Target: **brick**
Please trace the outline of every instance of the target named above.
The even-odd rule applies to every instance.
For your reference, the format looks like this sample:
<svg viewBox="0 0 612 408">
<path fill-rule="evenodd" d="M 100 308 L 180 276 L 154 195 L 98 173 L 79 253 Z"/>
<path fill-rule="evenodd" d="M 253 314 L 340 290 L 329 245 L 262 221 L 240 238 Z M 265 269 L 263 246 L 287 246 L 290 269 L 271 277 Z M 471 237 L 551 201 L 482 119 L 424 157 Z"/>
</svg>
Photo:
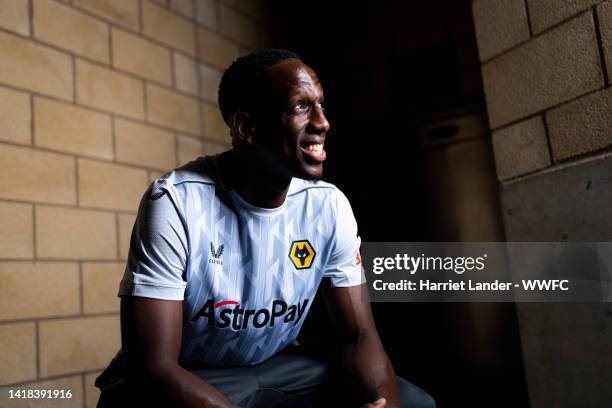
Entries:
<svg viewBox="0 0 612 408">
<path fill-rule="evenodd" d="M 483 80 L 491 127 L 496 128 L 504 124 L 526 116 L 603 86 L 603 81 L 592 16 L 588 14 L 575 19 L 544 34 L 483 66 Z"/>
<path fill-rule="evenodd" d="M 612 77 L 612 3 L 608 2 L 605 2 L 597 8 L 598 18 L 602 42 L 603 54 L 604 52 L 609 84 Z"/>
<path fill-rule="evenodd" d="M 165 174 L 164 172 L 153 171 L 149 171 L 149 182 L 151 183 L 158 178 Z M 127 238 L 128 246 L 129 248 L 129 236 L 127 236 Z M 122 248 L 126 246 L 122 244 Z M 131 226 L 129 227 L 130 229 L 131 227 Z M 131 228 L 130 230 L 131 233 Z"/>
<path fill-rule="evenodd" d="M 35 138 L 34 142 L 36 146 L 83 155 L 109 159 L 113 159 L 113 147 L 111 119 L 109 115 L 95 112 L 45 98 L 34 97 L 35 127 Z"/>
<path fill-rule="evenodd" d="M 199 65 L 200 81 L 200 96 L 204 99 L 210 102 L 216 103 L 218 99 L 218 89 L 220 81 L 221 81 L 222 73 L 216 69 L 210 67 L 202 64 Z"/>
<path fill-rule="evenodd" d="M 536 34 L 578 13 L 585 10 L 593 5 L 603 0 L 573 0 L 569 1 L 547 0 L 527 0 L 533 33 Z"/>
<path fill-rule="evenodd" d="M 21 0 L 3 0 L 0 9 L 0 27 L 17 33 L 25 36 L 29 36 L 30 32 L 29 19 L 28 2 Z"/>
<path fill-rule="evenodd" d="M 83 392 L 81 376 L 72 376 L 70 377 L 59 378 L 51 380 L 32 382 L 27 384 L 19 385 L 19 389 L 30 390 L 64 390 L 66 393 L 69 389 L 71 393 L 71 398 L 24 399 L 9 399 L 6 405 L 2 405 L 3 408 L 29 408 L 33 407 L 40 408 L 81 408 L 83 405 Z M 12 387 L 0 388 L 0 395 L 7 395 L 9 388 L 15 389 L 17 387 L 13 386 Z M 36 401 L 33 406 L 32 401 Z"/>
<path fill-rule="evenodd" d="M 79 55 L 108 64 L 109 60 L 109 29 L 107 24 L 80 12 L 69 6 L 47 0 L 33 0 L 33 16 L 34 36 L 42 41 L 49 43 L 73 52 Z M 75 33 L 75 27 L 78 27 L 78 33 Z"/>
<path fill-rule="evenodd" d="M 146 1 L 142 3 L 143 22 L 144 26 L 143 31 L 144 34 L 172 47 L 191 55 L 195 54 L 194 24 L 188 20 L 178 16 L 174 13 L 163 8 L 155 4 Z"/>
<path fill-rule="evenodd" d="M 474 23 L 480 57 L 481 61 L 487 60 L 496 55 L 530 38 L 527 14 L 525 6 L 524 0 L 476 0 L 472 4 Z"/>
<path fill-rule="evenodd" d="M 223 143 L 227 143 L 230 142 L 229 129 L 225 123 L 217 106 L 208 104 L 202 104 L 203 130 L 204 137 L 216 141 Z"/>
<path fill-rule="evenodd" d="M 135 30 L 140 30 L 139 19 L 139 11 L 138 0 L 74 0 L 73 3 L 76 6 L 89 11 L 103 18 L 128 28 Z"/>
<path fill-rule="evenodd" d="M 33 240 L 33 213 L 31 205 L 6 202 L 0 202 L 0 229 L 3 233 L 0 236 L 0 258 L 6 258 L 29 259 L 33 258 L 34 253 Z"/>
<path fill-rule="evenodd" d="M 194 4 L 193 0 L 170 0 L 170 7 L 187 18 L 192 19 L 194 18 Z"/>
<path fill-rule="evenodd" d="M 119 312 L 119 299 L 117 295 L 119 284 L 125 268 L 125 263 L 112 263 L 104 262 L 92 263 L 88 262 L 83 264 L 83 301 L 84 313 L 94 313 Z"/>
<path fill-rule="evenodd" d="M 198 55 L 201 60 L 207 62 L 216 67 L 224 71 L 239 55 L 239 49 L 237 45 L 209 30 L 202 28 L 198 29 L 198 44 L 199 48 Z"/>
<path fill-rule="evenodd" d="M 147 185 L 147 174 L 145 170 L 121 165 L 78 158 L 79 182 L 79 205 L 86 207 L 102 208 L 131 211 L 136 211 L 143 192 Z"/>
<path fill-rule="evenodd" d="M 118 114 L 140 119 L 144 119 L 144 98 L 142 81 L 130 77 L 109 69 L 88 63 L 81 60 L 77 60 L 76 65 L 76 81 L 77 93 L 76 98 L 78 103 L 84 105 Z"/>
<path fill-rule="evenodd" d="M 99 376 L 101 372 L 90 373 L 85 375 L 85 389 L 84 387 L 85 395 L 85 408 L 96 408 L 98 400 L 100 396 L 100 390 L 95 385 L 95 379 Z"/>
<path fill-rule="evenodd" d="M 72 100 L 73 91 L 72 80 L 73 72 L 71 58 L 66 54 L 21 38 L 6 33 L 0 32 L 0 73 L 0 82 L 12 85 L 32 91 L 54 96 L 61 99 Z"/>
<path fill-rule="evenodd" d="M 147 96 L 149 121 L 154 124 L 164 126 L 194 134 L 200 134 L 200 121 L 198 103 L 196 99 L 185 96 L 151 84 L 147 84 Z"/>
<path fill-rule="evenodd" d="M 231 140 L 227 140 L 225 144 L 213 143 L 214 142 L 205 141 L 203 146 L 204 150 L 204 155 L 214 155 L 231 149 Z"/>
<path fill-rule="evenodd" d="M 0 140 L 27 145 L 31 144 L 31 119 L 30 96 L 26 93 L 13 90 L 8 88 L 0 87 Z"/>
<path fill-rule="evenodd" d="M 38 258 L 61 259 L 116 259 L 117 252 L 115 215 L 111 213 L 84 209 L 43 206 L 39 205 L 35 209 L 37 253 Z"/>
<path fill-rule="evenodd" d="M 127 260 L 129 252 L 131 235 L 133 227 L 135 222 L 136 216 L 135 214 L 121 213 L 117 216 L 119 216 L 119 243 L 120 259 Z M 149 183 L 164 174 L 162 173 L 154 172 L 150 172 Z"/>
<path fill-rule="evenodd" d="M 607 242 L 612 240 L 612 213 L 609 209 L 612 195 L 612 185 L 609 180 L 612 173 L 612 154 L 597 159 L 560 166 L 556 171 L 546 171 L 506 185 L 502 184 L 500 192 L 507 241 L 521 241 L 534 242 L 538 241 L 599 242 Z"/>
<path fill-rule="evenodd" d="M 212 30 L 217 30 L 217 6 L 215 0 L 195 0 L 196 12 L 196 18 L 197 22 Z"/>
<path fill-rule="evenodd" d="M 197 65 L 193 59 L 174 52 L 174 60 L 176 83 L 176 88 L 184 92 L 198 96 L 198 78 Z"/>
<path fill-rule="evenodd" d="M 52 320 L 40 322 L 39 330 L 40 342 L 40 372 L 42 376 L 49 376 L 104 368 L 120 347 L 120 329 L 118 316 L 102 316 L 100 317 L 90 317 Z"/>
<path fill-rule="evenodd" d="M 161 169 L 168 169 L 173 168 L 176 164 L 175 142 L 174 135 L 170 132 L 153 127 L 125 120 L 117 119 L 115 123 L 116 135 L 116 144 L 117 160 L 123 162 Z"/>
<path fill-rule="evenodd" d="M 266 23 L 269 18 L 270 4 L 268 0 L 235 0 L 232 2 L 237 3 L 236 6 L 239 11 L 251 17 L 258 21 Z"/>
<path fill-rule="evenodd" d="M 179 166 L 184 164 L 200 156 L 204 153 L 204 141 L 200 139 L 196 139 L 192 137 L 179 135 L 178 138 L 178 150 Z"/>
<path fill-rule="evenodd" d="M 0 262 L 0 275 L 3 287 L 3 295 L 0 299 L 0 319 L 21 319 L 60 316 L 79 313 L 79 272 L 77 263 L 49 262 Z"/>
<path fill-rule="evenodd" d="M 539 116 L 508 127 L 498 131 L 493 132 L 492 139 L 498 179 L 503 180 L 527 173 L 550 166 L 551 162 L 548 147 L 547 139 L 542 118 Z"/>
<path fill-rule="evenodd" d="M 550 139 L 553 158 L 556 161 L 612 146 L 612 134 L 610 130 L 612 126 L 612 93 L 611 89 L 607 89 L 578 99 L 547 112 L 546 119 L 550 135 Z"/>
<path fill-rule="evenodd" d="M 122 30 L 113 28 L 112 32 L 113 54 L 113 66 L 150 80 L 159 82 L 167 85 L 171 85 L 172 79 L 170 53 L 168 49 Z"/>
<path fill-rule="evenodd" d="M 30 148 L 5 145 L 0 145 L 0 162 L 5 166 L 0 175 L 0 198 L 33 201 L 49 203 L 76 204 L 76 182 L 74 158 L 61 154 L 46 152 Z"/>
<path fill-rule="evenodd" d="M 219 7 L 219 32 L 236 41 L 243 45 L 250 47 L 256 47 L 256 29 L 255 24 L 245 17 L 225 5 L 221 4 Z"/>
<path fill-rule="evenodd" d="M 36 346 L 35 323 L 27 323 L 8 323 L 0 324 L 0 337 L 2 340 L 2 346 L 0 349 L 0 384 L 7 384 L 36 379 Z"/>
</svg>

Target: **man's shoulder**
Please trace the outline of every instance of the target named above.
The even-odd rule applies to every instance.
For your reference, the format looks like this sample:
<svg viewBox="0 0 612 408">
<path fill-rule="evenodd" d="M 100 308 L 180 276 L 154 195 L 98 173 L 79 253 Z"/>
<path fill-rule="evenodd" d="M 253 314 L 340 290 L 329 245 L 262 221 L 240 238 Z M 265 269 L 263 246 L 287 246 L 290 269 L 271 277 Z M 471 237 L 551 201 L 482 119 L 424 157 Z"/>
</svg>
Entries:
<svg viewBox="0 0 612 408">
<path fill-rule="evenodd" d="M 151 195 L 159 194 L 166 190 L 175 188 L 180 185 L 188 187 L 192 184 L 197 185 L 206 185 L 215 186 L 219 184 L 217 172 L 216 163 L 217 156 L 202 156 L 160 176 L 151 182 Z"/>
</svg>

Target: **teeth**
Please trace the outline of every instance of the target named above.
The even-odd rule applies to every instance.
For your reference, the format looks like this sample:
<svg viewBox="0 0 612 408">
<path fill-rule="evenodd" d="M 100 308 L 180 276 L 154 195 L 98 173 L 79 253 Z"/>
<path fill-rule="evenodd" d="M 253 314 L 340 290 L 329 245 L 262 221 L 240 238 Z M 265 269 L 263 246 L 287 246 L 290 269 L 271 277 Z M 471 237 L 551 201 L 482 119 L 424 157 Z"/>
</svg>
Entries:
<svg viewBox="0 0 612 408">
<path fill-rule="evenodd" d="M 312 152 L 319 154 L 322 153 L 323 148 L 323 144 L 311 144 L 306 147 L 306 150 Z"/>
</svg>

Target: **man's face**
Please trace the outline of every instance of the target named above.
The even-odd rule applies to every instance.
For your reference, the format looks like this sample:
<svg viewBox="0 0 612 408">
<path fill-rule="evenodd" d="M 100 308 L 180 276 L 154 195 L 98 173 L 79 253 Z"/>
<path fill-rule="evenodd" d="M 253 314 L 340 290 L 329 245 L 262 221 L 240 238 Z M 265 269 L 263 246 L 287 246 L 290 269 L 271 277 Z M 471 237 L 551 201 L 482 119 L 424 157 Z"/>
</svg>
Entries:
<svg viewBox="0 0 612 408">
<path fill-rule="evenodd" d="M 327 156 L 324 147 L 325 138 L 330 126 L 323 112 L 323 91 L 316 75 L 313 70 L 297 59 L 287 59 L 268 68 L 271 79 L 271 106 L 263 108 L 271 114 L 264 121 L 264 134 L 262 138 L 253 137 L 266 151 L 266 156 L 276 162 L 275 166 L 289 176 L 307 179 L 319 179 L 323 173 L 323 162 Z"/>
</svg>

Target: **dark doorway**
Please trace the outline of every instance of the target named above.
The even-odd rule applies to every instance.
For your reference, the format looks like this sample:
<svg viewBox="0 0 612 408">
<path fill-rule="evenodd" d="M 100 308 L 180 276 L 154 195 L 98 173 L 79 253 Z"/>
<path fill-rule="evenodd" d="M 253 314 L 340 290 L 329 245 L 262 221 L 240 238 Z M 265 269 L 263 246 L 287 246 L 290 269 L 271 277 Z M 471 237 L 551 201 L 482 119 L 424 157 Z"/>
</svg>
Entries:
<svg viewBox="0 0 612 408">
<path fill-rule="evenodd" d="M 404 1 L 364 1 L 342 2 L 315 0 L 303 3 L 274 0 L 272 4 L 273 37 L 277 46 L 294 49 L 319 75 L 326 93 L 327 114 L 332 126 L 326 146 L 329 158 L 326 164 L 326 178 L 344 191 L 351 201 L 363 241 L 420 241 L 503 240 L 493 165 L 476 43 L 471 16 L 471 4 L 468 0 Z M 512 304 L 436 304 L 382 303 L 373 305 L 379 331 L 398 373 L 428 391 L 442 407 L 525 407 L 528 403 L 515 310 Z M 488 221 L 467 234 L 458 203 L 469 191 L 475 176 L 481 177 L 489 198 L 486 204 Z M 456 159 L 475 152 L 481 163 L 462 174 Z M 314 310 L 310 317 L 317 320 L 318 316 Z M 491 324 L 483 325 L 484 318 Z"/>
</svg>

